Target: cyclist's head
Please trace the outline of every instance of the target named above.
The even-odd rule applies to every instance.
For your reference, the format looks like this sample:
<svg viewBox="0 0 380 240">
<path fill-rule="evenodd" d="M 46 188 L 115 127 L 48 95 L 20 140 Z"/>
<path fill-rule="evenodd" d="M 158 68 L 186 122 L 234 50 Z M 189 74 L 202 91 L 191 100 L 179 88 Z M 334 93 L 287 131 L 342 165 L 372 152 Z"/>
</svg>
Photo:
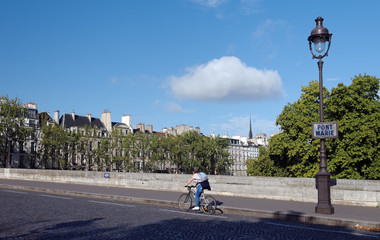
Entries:
<svg viewBox="0 0 380 240">
<path fill-rule="evenodd" d="M 199 170 L 198 167 L 194 167 L 193 170 L 194 173 L 198 173 Z"/>
</svg>

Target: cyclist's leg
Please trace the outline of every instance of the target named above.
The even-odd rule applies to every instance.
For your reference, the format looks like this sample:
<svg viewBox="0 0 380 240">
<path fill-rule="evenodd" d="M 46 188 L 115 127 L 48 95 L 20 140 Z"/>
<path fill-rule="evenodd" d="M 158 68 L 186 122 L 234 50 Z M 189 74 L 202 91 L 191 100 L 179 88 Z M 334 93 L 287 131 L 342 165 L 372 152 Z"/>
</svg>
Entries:
<svg viewBox="0 0 380 240">
<path fill-rule="evenodd" d="M 201 184 L 198 184 L 196 188 L 195 201 L 196 207 L 199 207 L 199 198 L 202 191 L 203 190 Z"/>
</svg>

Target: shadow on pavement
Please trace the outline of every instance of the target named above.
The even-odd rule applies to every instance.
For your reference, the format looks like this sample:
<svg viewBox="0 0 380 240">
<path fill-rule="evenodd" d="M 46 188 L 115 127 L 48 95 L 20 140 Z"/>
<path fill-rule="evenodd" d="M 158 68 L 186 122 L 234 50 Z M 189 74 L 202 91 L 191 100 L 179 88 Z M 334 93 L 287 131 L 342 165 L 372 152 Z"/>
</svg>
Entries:
<svg viewBox="0 0 380 240">
<path fill-rule="evenodd" d="M 352 229 L 339 227 L 332 229 L 332 227 L 297 224 L 292 224 L 282 221 L 271 221 L 255 218 L 249 218 L 246 220 L 223 219 L 214 217 L 202 217 L 189 219 L 183 218 L 174 218 L 155 222 L 139 226 L 133 226 L 133 221 L 122 223 L 114 227 L 108 227 L 104 219 L 100 218 L 96 218 L 84 221 L 74 221 L 58 223 L 52 226 L 31 230 L 22 234 L 6 235 L 0 234 L 0 239 L 179 239 L 183 240 L 188 239 L 294 239 L 319 239 L 323 240 L 330 239 L 340 240 L 353 239 L 372 239 L 380 235 L 361 233 Z"/>
</svg>

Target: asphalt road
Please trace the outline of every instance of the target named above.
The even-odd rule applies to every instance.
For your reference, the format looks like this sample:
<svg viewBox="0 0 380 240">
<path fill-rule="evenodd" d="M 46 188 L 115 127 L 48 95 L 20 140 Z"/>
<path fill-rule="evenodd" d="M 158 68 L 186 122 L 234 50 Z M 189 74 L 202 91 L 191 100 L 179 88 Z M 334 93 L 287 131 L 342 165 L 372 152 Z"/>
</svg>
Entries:
<svg viewBox="0 0 380 240">
<path fill-rule="evenodd" d="M 74 196 L 56 195 L 48 193 L 6 189 L 0 189 L 0 204 L 1 208 L 0 229 L 0 239 L 272 239 L 324 239 L 380 239 L 380 233 L 348 228 L 317 225 L 305 224 L 293 222 L 257 218 L 235 215 L 229 215 L 220 213 L 215 215 L 207 215 L 196 212 L 182 212 L 178 209 L 144 204 L 140 204 Z"/>
</svg>

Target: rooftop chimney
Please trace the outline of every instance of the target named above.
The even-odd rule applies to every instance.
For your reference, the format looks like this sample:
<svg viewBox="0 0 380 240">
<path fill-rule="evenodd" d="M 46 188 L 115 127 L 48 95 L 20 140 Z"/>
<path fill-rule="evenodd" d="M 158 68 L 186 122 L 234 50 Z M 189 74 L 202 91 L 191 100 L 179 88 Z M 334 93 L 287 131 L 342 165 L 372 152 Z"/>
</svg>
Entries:
<svg viewBox="0 0 380 240">
<path fill-rule="evenodd" d="M 146 129 L 149 133 L 153 133 L 153 126 L 152 125 L 148 125 L 147 124 Z"/>
<path fill-rule="evenodd" d="M 108 132 L 111 132 L 112 131 L 111 114 L 109 111 L 104 111 L 101 116 L 101 121 L 105 126 Z"/>
<path fill-rule="evenodd" d="M 136 129 L 138 129 L 142 132 L 145 133 L 145 127 L 143 123 L 139 123 L 138 125 L 137 123 Z"/>
<path fill-rule="evenodd" d="M 54 120 L 58 125 L 59 123 L 60 111 L 58 110 L 57 109 L 54 113 Z"/>
<path fill-rule="evenodd" d="M 122 118 L 122 123 L 126 124 L 131 127 L 131 116 L 129 115 L 123 115 Z"/>
<path fill-rule="evenodd" d="M 90 123 L 91 123 L 91 113 L 89 113 L 85 115 L 87 116 Z"/>
</svg>

